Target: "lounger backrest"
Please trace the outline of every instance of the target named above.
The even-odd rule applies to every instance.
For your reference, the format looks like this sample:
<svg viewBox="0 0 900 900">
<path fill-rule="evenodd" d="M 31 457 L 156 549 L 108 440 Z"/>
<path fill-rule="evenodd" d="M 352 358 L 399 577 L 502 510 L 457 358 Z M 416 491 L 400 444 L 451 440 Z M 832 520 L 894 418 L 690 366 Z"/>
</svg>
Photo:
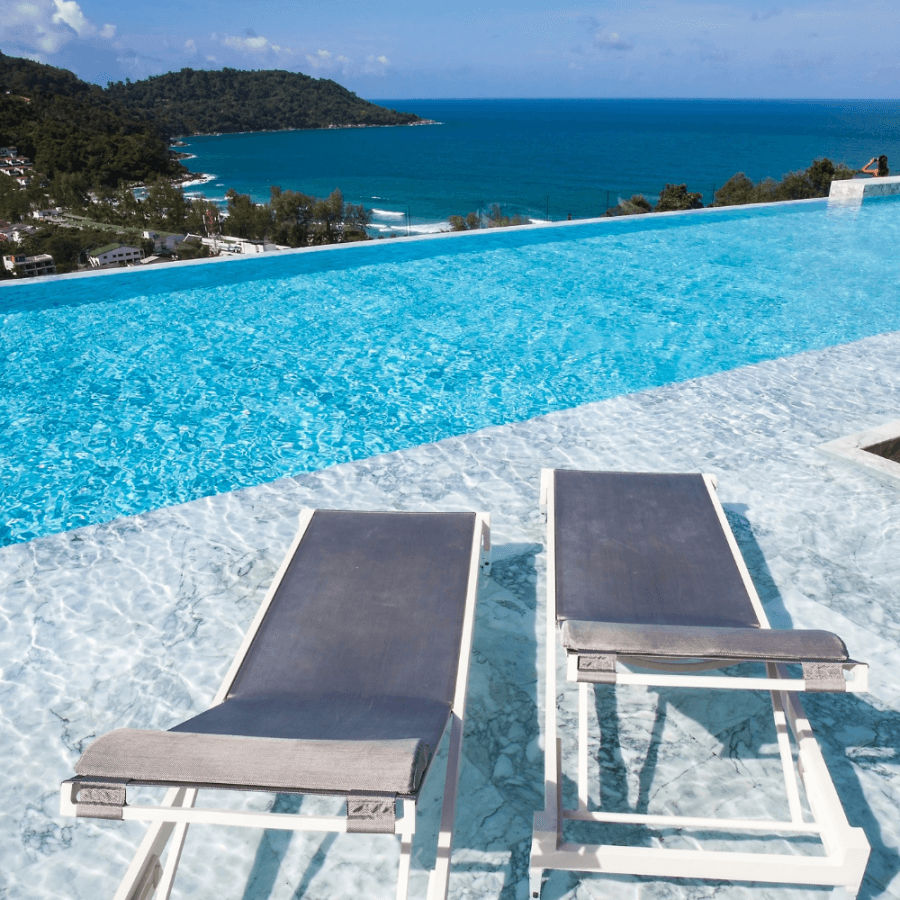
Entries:
<svg viewBox="0 0 900 900">
<path fill-rule="evenodd" d="M 339 695 L 422 698 L 451 703 L 455 686 L 476 517 L 474 513 L 390 513 L 322 510 L 316 511 L 228 694 L 237 698 L 289 693 L 299 696 Z"/>
<path fill-rule="evenodd" d="M 596 622 L 737 627 L 758 627 L 759 621 L 701 474 L 609 473 L 556 470 L 554 477 L 557 618 Z"/>
</svg>

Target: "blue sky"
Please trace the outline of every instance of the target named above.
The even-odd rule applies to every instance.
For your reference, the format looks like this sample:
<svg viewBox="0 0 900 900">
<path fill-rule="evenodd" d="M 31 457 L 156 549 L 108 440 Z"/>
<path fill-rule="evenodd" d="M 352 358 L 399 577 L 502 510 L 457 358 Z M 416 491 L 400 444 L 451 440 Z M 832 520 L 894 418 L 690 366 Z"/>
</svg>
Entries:
<svg viewBox="0 0 900 900">
<path fill-rule="evenodd" d="M 182 68 L 281 68 L 333 79 L 368 98 L 479 97 L 635 97 L 900 98 L 900 0 L 853 4 L 836 0 L 669 0 L 565 6 L 530 0 L 453 0 L 452 4 L 417 0 L 300 0 L 264 3 L 247 0 L 0 0 L 0 51 L 70 68 L 83 78 L 102 84 L 127 77 L 135 79 Z"/>
</svg>

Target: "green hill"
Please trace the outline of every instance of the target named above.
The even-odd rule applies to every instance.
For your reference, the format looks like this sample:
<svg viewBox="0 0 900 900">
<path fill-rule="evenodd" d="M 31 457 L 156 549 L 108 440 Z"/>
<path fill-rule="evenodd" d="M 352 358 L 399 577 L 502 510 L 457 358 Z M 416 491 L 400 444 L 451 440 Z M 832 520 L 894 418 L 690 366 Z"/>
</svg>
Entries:
<svg viewBox="0 0 900 900">
<path fill-rule="evenodd" d="M 134 114 L 156 123 L 166 136 L 202 133 L 321 128 L 332 126 L 401 125 L 421 121 L 417 115 L 395 112 L 362 99 L 333 81 L 280 70 L 246 71 L 225 68 L 220 71 L 186 69 L 136 82 L 117 82 L 108 86 L 106 94 Z"/>
<path fill-rule="evenodd" d="M 143 180 L 158 175 L 175 175 L 181 168 L 172 158 L 161 130 L 156 124 L 142 119 L 122 106 L 100 87 L 83 82 L 70 71 L 0 54 L 0 146 L 15 146 L 20 154 L 33 159 L 35 170 L 51 179 L 58 175 L 76 174 L 85 177 L 89 184 L 115 186 L 121 180 Z"/>
</svg>

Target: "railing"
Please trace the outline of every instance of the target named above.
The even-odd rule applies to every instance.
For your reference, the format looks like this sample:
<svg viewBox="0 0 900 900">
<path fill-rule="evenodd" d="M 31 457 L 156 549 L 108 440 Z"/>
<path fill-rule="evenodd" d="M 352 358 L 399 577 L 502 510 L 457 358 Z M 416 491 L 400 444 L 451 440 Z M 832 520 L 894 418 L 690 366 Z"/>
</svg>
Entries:
<svg viewBox="0 0 900 900">
<path fill-rule="evenodd" d="M 493 209 L 499 208 L 499 214 L 507 219 L 521 218 L 535 223 L 596 218 L 604 216 L 607 210 L 636 195 L 642 195 L 652 207 L 656 205 L 664 185 L 643 186 L 589 188 L 566 197 L 548 194 L 514 199 L 494 199 L 487 194 L 449 202 L 445 197 L 419 197 L 408 200 L 381 197 L 364 205 L 372 211 L 372 222 L 368 231 L 374 236 L 405 236 L 411 234 L 450 229 L 449 216 L 466 217 L 473 213 L 485 228 L 489 226 Z M 720 185 L 708 183 L 704 185 L 687 184 L 690 193 L 699 193 L 704 206 L 711 204 Z"/>
</svg>

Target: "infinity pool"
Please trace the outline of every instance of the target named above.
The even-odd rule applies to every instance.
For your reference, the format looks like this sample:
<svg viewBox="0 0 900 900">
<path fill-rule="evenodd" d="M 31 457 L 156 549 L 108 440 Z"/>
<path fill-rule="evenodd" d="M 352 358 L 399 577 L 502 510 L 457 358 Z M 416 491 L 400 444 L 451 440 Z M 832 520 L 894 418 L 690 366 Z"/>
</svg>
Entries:
<svg viewBox="0 0 900 900">
<path fill-rule="evenodd" d="M 3 500 L 2 545 L 476 430 L 659 385 L 899 329 L 900 200 L 873 200 L 856 210 L 828 209 L 825 201 L 451 236 L 428 240 L 385 242 L 243 260 L 3 285 L 0 291 L 0 453 Z"/>
</svg>

